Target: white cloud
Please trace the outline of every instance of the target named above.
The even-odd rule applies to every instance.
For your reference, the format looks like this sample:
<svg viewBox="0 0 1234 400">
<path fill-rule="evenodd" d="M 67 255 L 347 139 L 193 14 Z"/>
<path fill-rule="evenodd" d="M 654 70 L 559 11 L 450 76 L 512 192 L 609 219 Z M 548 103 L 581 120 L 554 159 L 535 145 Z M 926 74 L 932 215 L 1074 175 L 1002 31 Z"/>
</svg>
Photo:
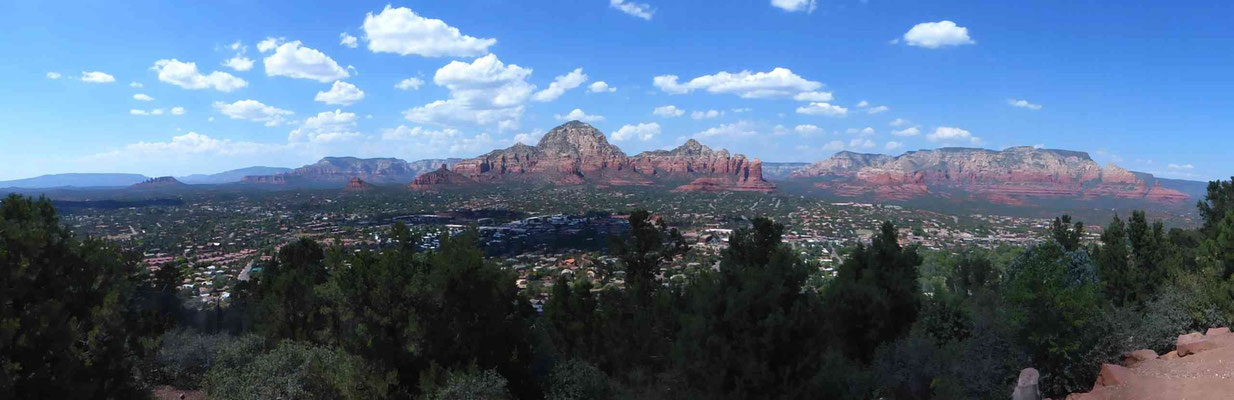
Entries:
<svg viewBox="0 0 1234 400">
<path fill-rule="evenodd" d="M 750 122 L 742 120 L 735 123 L 724 124 L 698 132 L 693 135 L 696 138 L 708 138 L 712 137 L 733 138 L 747 137 L 757 135 L 757 131 Z"/>
<path fill-rule="evenodd" d="M 294 114 L 292 111 L 280 109 L 272 106 L 266 105 L 258 101 L 251 99 L 237 101 L 233 103 L 215 102 L 213 105 L 218 111 L 232 119 L 246 120 L 264 123 L 267 126 L 276 126 L 285 122 L 285 118 Z"/>
<path fill-rule="evenodd" d="M 918 126 L 914 126 L 899 130 L 893 130 L 891 133 L 896 136 L 915 136 L 920 134 L 921 132 Z"/>
<path fill-rule="evenodd" d="M 894 127 L 898 127 L 907 125 L 911 122 L 910 121 L 902 118 L 896 118 L 896 119 L 890 122 L 890 125 Z"/>
<path fill-rule="evenodd" d="M 345 32 L 340 33 L 340 45 L 350 48 L 356 48 L 358 45 L 358 41 L 357 37 L 351 35 Z"/>
<path fill-rule="evenodd" d="M 817 0 L 771 0 L 770 3 L 773 6 L 789 12 L 803 12 L 812 13 L 817 7 Z"/>
<path fill-rule="evenodd" d="M 179 86 L 183 88 L 196 90 L 210 88 L 224 92 L 229 92 L 248 86 L 247 82 L 228 73 L 215 70 L 206 76 L 199 72 L 195 63 L 191 62 L 182 62 L 176 59 L 163 59 L 156 61 L 151 69 L 157 72 L 159 80 Z"/>
<path fill-rule="evenodd" d="M 599 122 L 605 120 L 604 116 L 587 114 L 580 109 L 577 108 L 565 115 L 555 115 L 556 119 L 565 121 L 576 120 L 587 122 Z"/>
<path fill-rule="evenodd" d="M 856 107 L 859 108 L 864 108 L 869 106 L 870 104 L 869 102 L 865 100 L 862 100 L 856 104 Z"/>
<path fill-rule="evenodd" d="M 678 117 L 684 115 L 685 110 L 680 109 L 673 105 L 668 105 L 664 106 L 657 107 L 653 110 L 653 114 L 663 117 Z"/>
<path fill-rule="evenodd" d="M 797 107 L 796 112 L 800 114 L 811 115 L 839 116 L 843 116 L 847 115 L 848 109 L 844 107 L 823 102 L 812 102 L 805 106 Z"/>
<path fill-rule="evenodd" d="M 414 54 L 426 57 L 468 57 L 479 56 L 489 52 L 488 48 L 496 43 L 497 39 L 485 38 L 478 38 L 461 34 L 457 28 L 447 25 L 443 20 L 425 18 L 406 7 L 394 8 L 388 5 L 378 14 L 367 13 L 363 24 L 364 38 L 368 43 L 368 50 L 375 52 L 388 52 L 406 56 Z"/>
<path fill-rule="evenodd" d="M 150 115 L 149 111 L 138 109 L 130 109 L 129 113 L 132 115 L 145 116 Z"/>
<path fill-rule="evenodd" d="M 723 115 L 723 111 L 711 110 L 707 110 L 705 111 L 695 111 L 691 113 L 691 119 L 698 120 L 716 118 Z"/>
<path fill-rule="evenodd" d="M 424 84 L 423 80 L 415 77 L 411 77 L 403 80 L 397 83 L 394 87 L 401 90 L 417 90 Z"/>
<path fill-rule="evenodd" d="M 832 151 L 836 151 L 843 150 L 845 146 L 844 142 L 837 140 L 832 140 L 823 146 L 824 150 Z"/>
<path fill-rule="evenodd" d="M 648 3 L 639 3 L 631 1 L 617 0 L 610 0 L 610 7 L 615 8 L 629 15 L 647 20 L 651 19 L 655 11 Z"/>
<path fill-rule="evenodd" d="M 811 102 L 827 102 L 831 101 L 835 98 L 831 92 L 810 91 L 808 92 L 802 92 L 795 95 L 793 100 Z"/>
<path fill-rule="evenodd" d="M 135 88 L 143 88 L 144 86 L 143 84 L 135 81 L 129 84 L 130 87 Z"/>
<path fill-rule="evenodd" d="M 284 76 L 294 78 L 314 80 L 325 83 L 350 77 L 349 72 L 324 53 L 318 50 L 302 46 L 300 41 L 282 43 L 278 40 L 274 40 L 277 47 L 271 49 L 267 46 L 265 52 L 273 50 L 273 54 L 269 55 L 263 60 L 267 76 Z M 260 49 L 271 38 L 258 44 Z"/>
<path fill-rule="evenodd" d="M 93 83 L 111 83 L 115 81 L 114 76 L 100 71 L 83 71 L 80 79 L 84 82 Z"/>
<path fill-rule="evenodd" d="M 344 141 L 360 137 L 360 133 L 354 131 L 357 119 L 356 114 L 336 110 L 322 112 L 306 119 L 300 127 L 289 133 L 288 143 L 299 143 L 320 144 Z"/>
<path fill-rule="evenodd" d="M 1170 169 L 1179 170 L 1190 170 L 1195 168 L 1192 164 L 1181 164 L 1183 165 L 1171 163 L 1166 166 Z"/>
<path fill-rule="evenodd" d="M 155 99 L 154 98 L 148 95 L 141 93 L 140 93 L 132 95 L 133 99 L 141 101 L 152 101 Z"/>
<path fill-rule="evenodd" d="M 275 146 L 251 142 L 235 141 L 227 139 L 216 139 L 204 134 L 190 132 L 183 135 L 176 136 L 167 142 L 140 142 L 127 145 L 120 149 L 94 155 L 84 158 L 89 161 L 106 160 L 131 160 L 162 159 L 183 157 L 187 155 L 208 155 L 227 156 L 256 154 L 279 149 Z"/>
<path fill-rule="evenodd" d="M 623 141 L 636 138 L 642 141 L 648 141 L 661 133 L 661 128 L 658 123 L 653 122 L 649 123 L 640 123 L 636 125 L 625 125 L 611 135 L 614 141 Z"/>
<path fill-rule="evenodd" d="M 186 109 L 183 107 L 176 106 L 178 107 L 172 107 L 169 112 L 173 115 L 183 115 L 186 113 Z"/>
<path fill-rule="evenodd" d="M 469 138 L 457 129 L 447 128 L 437 130 L 425 128 L 419 126 L 411 127 L 401 125 L 396 128 L 384 130 L 381 137 L 383 141 L 392 142 L 410 143 L 423 153 L 438 155 L 445 154 L 450 155 L 469 154 L 491 148 L 495 142 L 487 133 L 482 133 Z"/>
<path fill-rule="evenodd" d="M 224 61 L 222 65 L 230 68 L 236 71 L 248 71 L 252 69 L 254 65 L 254 60 L 241 55 L 237 55 Z"/>
<path fill-rule="evenodd" d="M 806 124 L 804 125 L 798 125 L 794 127 L 794 131 L 799 134 L 804 135 L 812 135 L 821 134 L 825 132 L 825 130 L 815 125 Z"/>
<path fill-rule="evenodd" d="M 743 98 L 763 98 L 788 97 L 815 90 L 821 87 L 822 83 L 808 80 L 794 73 L 790 69 L 778 67 L 769 72 L 761 72 L 753 73 L 745 69 L 737 73 L 721 72 L 711 75 L 705 75 L 697 77 L 685 83 L 679 83 L 679 77 L 675 75 L 661 75 L 653 78 L 653 85 L 665 92 L 672 94 L 682 94 L 697 90 L 705 90 L 710 93 L 717 94 L 725 93 L 736 94 Z"/>
<path fill-rule="evenodd" d="M 589 85 L 589 91 L 593 93 L 614 92 L 617 90 L 615 87 L 611 87 L 604 81 L 597 81 Z"/>
<path fill-rule="evenodd" d="M 1043 108 L 1042 105 L 1030 103 L 1029 101 L 1021 99 L 1008 99 L 1008 104 L 1014 107 L 1030 109 L 1031 110 L 1039 110 Z"/>
<path fill-rule="evenodd" d="M 889 141 L 885 144 L 884 148 L 887 150 L 897 150 L 903 148 L 903 143 L 901 142 L 893 141 Z"/>
<path fill-rule="evenodd" d="M 940 126 L 932 133 L 926 136 L 927 139 L 931 141 L 966 141 L 975 144 L 981 144 L 981 139 L 972 135 L 969 131 L 960 128 Z"/>
<path fill-rule="evenodd" d="M 856 138 L 849 141 L 849 147 L 855 149 L 867 149 L 871 148 L 876 147 L 876 143 L 869 139 L 864 139 Z"/>
<path fill-rule="evenodd" d="M 258 52 L 265 53 L 276 48 L 280 43 L 284 41 L 284 38 L 267 37 L 267 38 L 261 41 L 257 45 Z"/>
<path fill-rule="evenodd" d="M 750 108 L 734 108 L 729 111 L 731 111 L 735 113 L 743 113 L 752 111 L 752 109 Z"/>
<path fill-rule="evenodd" d="M 59 73 L 55 72 L 47 72 L 45 76 L 49 79 L 55 80 L 60 78 L 63 76 Z"/>
<path fill-rule="evenodd" d="M 958 26 L 953 21 L 945 20 L 944 21 L 920 23 L 916 25 L 903 35 L 903 39 L 908 45 L 932 49 L 948 46 L 956 46 L 976 43 L 969 36 L 967 28 Z"/>
<path fill-rule="evenodd" d="M 582 72 L 582 68 L 578 68 L 565 75 L 557 76 L 551 84 L 545 89 L 534 94 L 532 99 L 539 102 L 546 102 L 554 100 L 558 98 L 568 90 L 576 88 L 588 80 L 588 76 Z"/>
<path fill-rule="evenodd" d="M 871 127 L 866 127 L 861 129 L 853 128 L 846 129 L 846 133 L 856 135 L 873 135 L 877 132 Z"/>
<path fill-rule="evenodd" d="M 343 81 L 335 81 L 329 91 L 319 91 L 313 100 L 328 104 L 335 105 L 351 105 L 361 100 L 365 97 L 365 93 L 354 85 Z"/>
<path fill-rule="evenodd" d="M 865 111 L 869 114 L 877 114 L 889 111 L 889 107 L 882 105 L 878 106 L 872 107 Z"/>
<path fill-rule="evenodd" d="M 454 61 L 436 71 L 433 82 L 450 90 L 450 99 L 437 101 L 405 111 L 405 117 L 412 122 L 446 125 L 461 123 L 485 125 L 497 123 L 502 129 L 515 127 L 524 110 L 524 104 L 536 87 L 525 80 L 533 71 L 514 64 L 505 65 L 493 54 L 489 54 L 470 63 Z"/>
</svg>

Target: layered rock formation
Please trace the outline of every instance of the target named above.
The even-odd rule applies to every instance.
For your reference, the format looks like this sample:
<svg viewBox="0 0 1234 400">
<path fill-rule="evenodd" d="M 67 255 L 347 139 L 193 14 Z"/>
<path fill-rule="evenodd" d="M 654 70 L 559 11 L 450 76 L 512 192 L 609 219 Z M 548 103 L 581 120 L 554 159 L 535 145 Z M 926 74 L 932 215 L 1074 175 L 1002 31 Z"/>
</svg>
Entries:
<svg viewBox="0 0 1234 400">
<path fill-rule="evenodd" d="M 419 175 L 408 187 L 414 190 L 433 190 L 445 187 L 455 187 L 473 184 L 476 182 L 470 179 L 465 176 L 454 171 L 449 170 L 447 164 L 442 164 L 439 169 Z"/>
<path fill-rule="evenodd" d="M 692 139 L 676 149 L 646 152 L 630 157 L 619 148 L 609 143 L 602 132 L 583 122 L 572 121 L 555 128 L 545 134 L 536 146 L 517 144 L 506 149 L 496 150 L 474 159 L 462 161 L 455 165 L 454 171 L 475 182 L 526 182 L 556 184 L 647 185 L 658 181 L 689 180 L 702 180 L 677 188 L 681 190 L 724 190 L 769 192 L 775 190 L 775 185 L 763 179 L 759 160 L 752 161 L 741 155 L 732 155 L 725 150 L 715 151 Z"/>
<path fill-rule="evenodd" d="M 1183 204 L 1190 197 L 1176 190 L 1162 187 L 1152 175 L 1131 172 L 1111 164 L 1102 168 L 1085 153 L 1065 150 L 1040 149 L 1024 146 L 999 151 L 967 148 L 947 148 L 909 152 L 897 157 L 882 155 L 841 152 L 829 159 L 799 170 L 792 175 L 796 178 L 821 178 L 817 186 L 843 196 L 871 195 L 883 199 L 904 200 L 924 196 L 962 196 L 1006 204 L 1019 205 L 1033 198 L 1050 198 L 1091 200 L 1107 198 L 1141 200 L 1166 204 Z"/>
<path fill-rule="evenodd" d="M 1204 335 L 1197 332 L 1179 336 L 1174 351 L 1159 356 L 1151 350 L 1138 350 L 1126 354 L 1123 365 L 1103 364 L 1091 391 L 1067 395 L 1068 400 L 1172 399 L 1228 399 L 1234 391 L 1234 370 L 1229 367 L 1234 361 L 1234 337 L 1226 327 L 1209 329 Z"/>
<path fill-rule="evenodd" d="M 131 185 L 129 188 L 134 189 L 155 189 L 170 188 L 183 187 L 188 186 L 173 177 L 169 176 L 160 177 L 152 178 L 142 182 Z"/>
</svg>

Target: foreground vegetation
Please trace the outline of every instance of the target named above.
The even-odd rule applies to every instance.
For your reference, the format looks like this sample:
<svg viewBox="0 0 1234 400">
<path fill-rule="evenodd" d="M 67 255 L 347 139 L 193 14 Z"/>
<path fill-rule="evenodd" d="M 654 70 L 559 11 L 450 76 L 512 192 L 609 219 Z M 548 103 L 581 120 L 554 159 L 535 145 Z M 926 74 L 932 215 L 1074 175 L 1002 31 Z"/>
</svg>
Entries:
<svg viewBox="0 0 1234 400">
<path fill-rule="evenodd" d="M 355 251 L 304 240 L 286 244 L 254 281 L 239 284 L 229 309 L 186 311 L 176 287 L 181 278 L 174 267 L 150 273 L 109 242 L 77 238 L 62 226 L 50 202 L 10 195 L 0 206 L 0 398 L 142 398 L 153 384 L 202 389 L 209 397 L 222 399 L 523 398 L 574 399 L 613 398 L 1006 398 L 1018 370 L 1031 366 L 1041 370 L 1044 391 L 1053 396 L 1089 389 L 1100 365 L 1133 348 L 1168 349 L 1178 333 L 1230 323 L 1234 311 L 1234 183 L 1214 181 L 1199 209 L 1205 225 L 1197 230 L 1169 229 L 1138 212 L 1108 222 L 1099 243 L 1080 243 L 1082 225 L 1060 216 L 1046 245 L 1000 252 L 971 251 L 923 256 L 916 248 L 902 246 L 890 221 L 868 243 L 849 250 L 834 279 L 812 280 L 813 268 L 781 240 L 783 226 L 763 217 L 733 234 L 719 264 L 672 283 L 657 279 L 661 268 L 687 250 L 678 232 L 644 212 L 630 213 L 631 235 L 614 241 L 609 251 L 620 258 L 624 280 L 596 286 L 589 280 L 558 279 L 542 315 L 516 289 L 513 274 L 485 261 L 472 233 L 440 238 L 437 250 L 419 251 L 420 238 L 396 224 L 392 242 L 378 251 Z"/>
</svg>

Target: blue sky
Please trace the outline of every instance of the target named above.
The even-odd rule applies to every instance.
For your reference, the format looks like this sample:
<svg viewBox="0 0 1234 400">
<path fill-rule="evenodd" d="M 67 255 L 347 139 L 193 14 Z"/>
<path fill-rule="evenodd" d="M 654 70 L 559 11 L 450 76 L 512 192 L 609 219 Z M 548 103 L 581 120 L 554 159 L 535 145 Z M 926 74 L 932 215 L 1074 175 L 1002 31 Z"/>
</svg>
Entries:
<svg viewBox="0 0 1234 400">
<path fill-rule="evenodd" d="M 471 157 L 521 140 L 533 144 L 540 134 L 573 116 L 588 120 L 629 153 L 677 146 L 688 138 L 771 161 L 818 161 L 840 150 L 894 154 L 943 146 L 1002 147 L 1032 145 L 1087 151 L 1098 161 L 1175 178 L 1216 179 L 1234 174 L 1234 148 L 1229 141 L 1234 114 L 1234 24 L 1228 23 L 1234 4 L 1208 1 L 1136 4 L 1084 1 L 993 2 L 854 0 L 748 0 L 718 6 L 713 0 L 459 1 L 355 2 L 307 6 L 300 2 L 219 1 L 200 3 L 83 1 L 64 3 L 8 2 L 0 5 L 0 77 L 0 158 L 6 159 L 0 180 L 67 172 L 132 172 L 154 176 L 214 172 L 255 165 L 296 167 L 328 155 L 404 158 Z"/>
</svg>

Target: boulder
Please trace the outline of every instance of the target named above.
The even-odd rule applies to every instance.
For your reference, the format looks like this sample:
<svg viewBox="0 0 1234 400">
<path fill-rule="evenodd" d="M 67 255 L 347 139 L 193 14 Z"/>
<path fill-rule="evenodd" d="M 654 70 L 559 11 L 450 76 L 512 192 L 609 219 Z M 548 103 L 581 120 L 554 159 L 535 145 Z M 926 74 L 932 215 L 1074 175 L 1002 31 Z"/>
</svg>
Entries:
<svg viewBox="0 0 1234 400">
<path fill-rule="evenodd" d="M 1124 354 L 1123 364 L 1127 367 L 1133 367 L 1147 360 L 1157 359 L 1158 355 L 1153 350 L 1147 349 L 1140 349 Z"/>
<path fill-rule="evenodd" d="M 1103 364 L 1098 377 L 1092 390 L 1096 390 L 1103 387 L 1108 387 L 1121 385 L 1126 383 L 1134 378 L 1134 374 L 1128 368 L 1112 364 Z"/>
<path fill-rule="evenodd" d="M 1041 400 L 1042 398 L 1038 383 L 1040 376 L 1039 372 L 1033 368 L 1025 368 L 1020 372 L 1017 383 L 1012 395 L 1012 400 Z"/>
<path fill-rule="evenodd" d="M 1165 360 L 1170 360 L 1179 358 L 1178 354 L 1176 350 L 1163 354 L 1158 358 Z"/>
<path fill-rule="evenodd" d="M 1180 335 L 1176 341 L 1176 347 L 1177 355 L 1181 357 L 1197 353 L 1217 347 L 1216 343 L 1207 339 L 1204 335 L 1197 332 L 1193 332 L 1185 335 Z"/>
<path fill-rule="evenodd" d="M 1216 328 L 1210 328 L 1206 331 L 1205 336 L 1207 337 L 1225 335 L 1231 333 L 1230 327 L 1218 327 Z"/>
</svg>

